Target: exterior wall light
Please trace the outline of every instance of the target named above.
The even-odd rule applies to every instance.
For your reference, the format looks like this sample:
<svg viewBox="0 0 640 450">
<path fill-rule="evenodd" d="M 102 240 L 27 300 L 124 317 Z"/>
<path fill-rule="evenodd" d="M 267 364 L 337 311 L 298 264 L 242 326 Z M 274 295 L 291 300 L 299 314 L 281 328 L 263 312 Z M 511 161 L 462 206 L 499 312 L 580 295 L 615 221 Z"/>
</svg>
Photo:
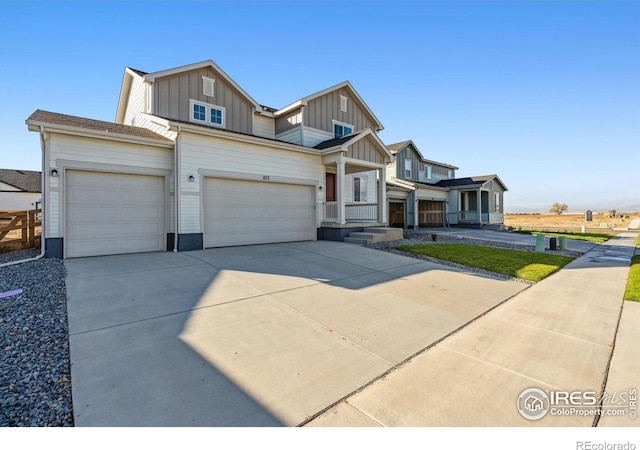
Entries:
<svg viewBox="0 0 640 450">
<path fill-rule="evenodd" d="M 188 181 L 190 182 L 194 182 L 195 181 L 195 177 L 193 175 L 189 175 L 188 177 Z"/>
<path fill-rule="evenodd" d="M 51 177 L 58 177 L 58 173 L 57 169 L 52 169 L 51 172 Z"/>
</svg>

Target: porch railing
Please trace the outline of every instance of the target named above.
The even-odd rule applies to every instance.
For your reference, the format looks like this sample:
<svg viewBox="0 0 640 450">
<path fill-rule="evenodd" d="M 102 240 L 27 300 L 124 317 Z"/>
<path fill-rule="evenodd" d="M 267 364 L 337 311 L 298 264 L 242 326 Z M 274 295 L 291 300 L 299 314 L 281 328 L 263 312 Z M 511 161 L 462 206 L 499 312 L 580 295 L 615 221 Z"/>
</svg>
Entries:
<svg viewBox="0 0 640 450">
<path fill-rule="evenodd" d="M 345 222 L 378 222 L 378 203 L 349 203 L 345 205 Z M 324 213 L 323 220 L 326 222 L 337 222 L 338 210 L 338 206 L 337 202 L 324 202 Z"/>
</svg>

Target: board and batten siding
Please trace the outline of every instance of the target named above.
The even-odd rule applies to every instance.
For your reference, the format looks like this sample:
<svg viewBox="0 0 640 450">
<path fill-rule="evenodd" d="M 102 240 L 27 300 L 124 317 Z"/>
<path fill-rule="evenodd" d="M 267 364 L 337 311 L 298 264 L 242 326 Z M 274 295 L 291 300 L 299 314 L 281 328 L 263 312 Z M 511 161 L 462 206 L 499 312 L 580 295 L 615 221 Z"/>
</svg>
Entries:
<svg viewBox="0 0 640 450">
<path fill-rule="evenodd" d="M 97 167 L 104 166 L 125 166 L 134 171 L 138 169 L 145 171 L 149 169 L 172 170 L 173 166 L 173 148 L 152 147 L 143 145 L 85 137 L 64 135 L 52 133 L 47 144 L 49 152 L 48 171 L 54 168 L 61 169 L 61 162 L 65 160 L 64 167 L 73 168 L 75 162 L 81 165 L 91 164 Z M 61 193 L 63 187 L 62 176 L 58 177 L 47 177 L 49 193 L 45 207 L 48 218 L 44 237 L 51 238 L 63 237 L 63 199 Z M 171 223 L 165 228 L 170 231 Z"/>
<path fill-rule="evenodd" d="M 400 179 L 416 181 L 419 180 L 419 175 L 421 167 L 421 161 L 418 154 L 411 145 L 408 145 L 396 153 L 396 177 Z M 405 160 L 411 159 L 411 177 L 409 178 L 405 177 Z"/>
<path fill-rule="evenodd" d="M 355 131 L 374 127 L 374 121 L 364 109 L 360 107 L 359 103 L 351 94 L 349 89 L 341 88 L 311 100 L 309 100 L 304 113 L 304 125 L 313 128 L 333 133 L 333 125 L 332 120 L 339 121 L 353 126 Z M 347 112 L 340 111 L 340 96 L 347 96 Z"/>
<path fill-rule="evenodd" d="M 182 132 L 180 139 L 181 212 L 181 228 L 180 233 L 190 233 L 203 232 L 201 225 L 201 197 L 203 177 L 198 175 L 200 169 L 220 171 L 238 174 L 251 174 L 260 176 L 283 177 L 316 181 L 318 185 L 324 185 L 324 169 L 320 156 L 289 151 L 266 145 L 249 144 L 212 137 L 203 136 Z M 316 209 L 316 225 L 320 226 L 321 218 L 321 208 Z M 321 191 L 316 190 L 316 199 L 318 203 L 323 200 L 320 196 Z M 189 175 L 195 175 L 195 182 L 188 182 Z"/>
<path fill-rule="evenodd" d="M 260 114 L 254 114 L 254 134 L 257 136 L 273 139 L 275 138 L 275 119 L 271 117 L 267 117 Z"/>
<path fill-rule="evenodd" d="M 358 140 L 348 147 L 346 156 L 350 158 L 381 164 L 385 163 L 384 156 L 380 152 L 370 141 L 370 136 L 368 136 L 363 139 Z"/>
<path fill-rule="evenodd" d="M 298 109 L 288 112 L 281 116 L 275 119 L 275 131 L 276 135 L 283 133 L 301 125 L 302 123 L 302 107 L 298 108 Z"/>
<path fill-rule="evenodd" d="M 138 126 L 138 117 L 140 113 L 145 112 L 145 85 L 141 78 L 137 76 L 133 76 L 125 113 L 123 124 L 127 125 Z"/>
<path fill-rule="evenodd" d="M 153 114 L 167 118 L 191 122 L 190 99 L 223 107 L 225 108 L 225 129 L 253 135 L 253 116 L 256 108 L 239 92 L 221 76 L 211 68 L 207 67 L 156 79 L 154 83 L 153 94 Z M 203 94 L 203 76 L 214 79 L 215 83 L 214 97 L 210 97 Z"/>
</svg>

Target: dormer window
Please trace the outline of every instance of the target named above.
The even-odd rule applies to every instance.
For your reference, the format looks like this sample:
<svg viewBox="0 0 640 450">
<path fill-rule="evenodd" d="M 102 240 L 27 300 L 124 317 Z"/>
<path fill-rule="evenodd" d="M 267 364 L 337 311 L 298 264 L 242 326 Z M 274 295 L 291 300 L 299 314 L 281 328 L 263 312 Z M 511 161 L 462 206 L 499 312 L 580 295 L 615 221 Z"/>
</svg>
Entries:
<svg viewBox="0 0 640 450">
<path fill-rule="evenodd" d="M 206 96 L 210 97 L 214 97 L 215 91 L 215 81 L 214 79 L 203 76 L 202 75 L 203 85 L 203 95 Z"/>
<path fill-rule="evenodd" d="M 225 108 L 223 107 L 194 100 L 190 100 L 191 115 L 190 118 L 191 121 L 219 127 L 225 127 Z"/>
<path fill-rule="evenodd" d="M 410 179 L 411 179 L 412 175 L 412 160 L 410 159 L 405 159 L 405 178 Z"/>
<path fill-rule="evenodd" d="M 353 131 L 353 126 L 351 125 L 340 122 L 334 120 L 333 122 L 334 132 L 334 137 L 339 137 L 351 134 Z"/>
<path fill-rule="evenodd" d="M 347 112 L 347 97 L 342 95 L 340 95 L 340 111 L 345 112 Z"/>
</svg>

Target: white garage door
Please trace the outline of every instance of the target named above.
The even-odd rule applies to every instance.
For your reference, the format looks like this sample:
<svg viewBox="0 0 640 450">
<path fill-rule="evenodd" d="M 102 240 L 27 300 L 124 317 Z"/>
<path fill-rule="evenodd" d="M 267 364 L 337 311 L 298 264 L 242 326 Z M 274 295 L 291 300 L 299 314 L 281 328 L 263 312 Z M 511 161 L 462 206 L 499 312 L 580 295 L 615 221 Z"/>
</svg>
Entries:
<svg viewBox="0 0 640 450">
<path fill-rule="evenodd" d="M 66 173 L 66 257 L 75 257 L 158 251 L 164 250 L 164 177 L 69 170 Z"/>
<path fill-rule="evenodd" d="M 205 178 L 204 189 L 204 200 L 205 248 L 214 247 L 311 240 L 315 239 L 315 234 L 314 187 L 310 186 L 212 178 Z"/>
</svg>

